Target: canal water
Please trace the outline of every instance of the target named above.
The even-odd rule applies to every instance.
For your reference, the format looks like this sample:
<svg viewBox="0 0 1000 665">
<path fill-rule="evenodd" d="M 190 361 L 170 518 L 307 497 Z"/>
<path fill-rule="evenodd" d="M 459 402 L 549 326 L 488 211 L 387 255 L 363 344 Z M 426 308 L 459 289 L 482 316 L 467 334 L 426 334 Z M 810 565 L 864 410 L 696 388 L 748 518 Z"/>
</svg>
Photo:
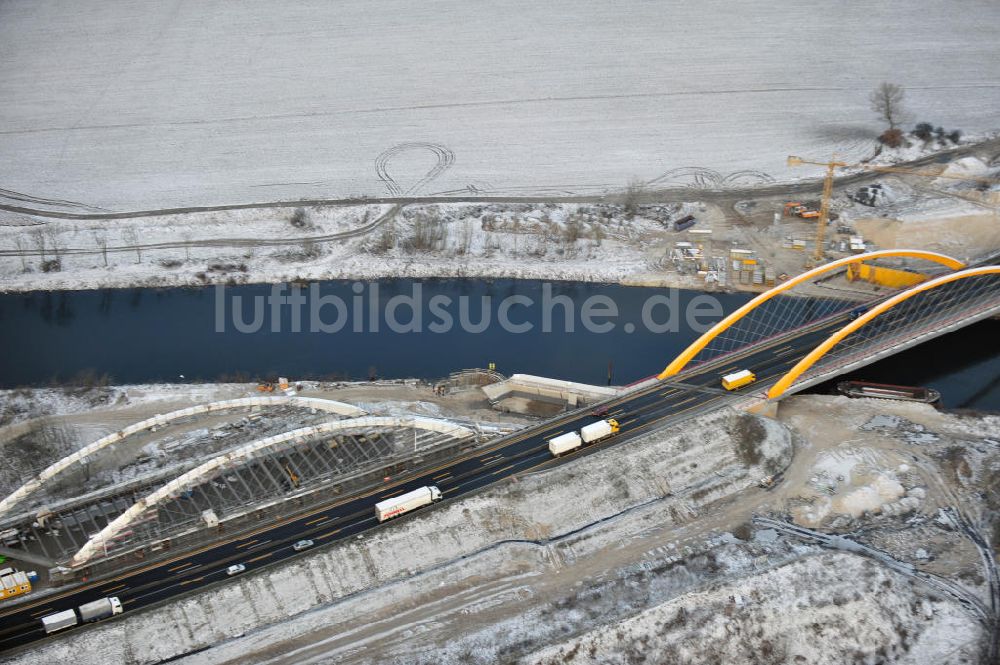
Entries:
<svg viewBox="0 0 1000 665">
<path fill-rule="evenodd" d="M 503 374 L 522 372 L 598 384 L 628 384 L 656 373 L 703 330 L 750 298 L 748 294 L 702 294 L 692 291 L 526 280 L 387 280 L 376 283 L 335 281 L 305 286 L 298 292 L 287 286 L 255 285 L 154 290 L 134 289 L 0 295 L 0 388 L 71 381 L 84 374 L 109 375 L 117 383 L 249 380 L 268 377 L 362 379 L 377 377 L 438 379 L 457 369 L 495 365 Z M 853 378 L 938 387 L 946 406 L 1000 411 L 1000 359 L 996 342 L 1000 324 L 992 320 L 942 338 L 859 371 Z"/>
</svg>

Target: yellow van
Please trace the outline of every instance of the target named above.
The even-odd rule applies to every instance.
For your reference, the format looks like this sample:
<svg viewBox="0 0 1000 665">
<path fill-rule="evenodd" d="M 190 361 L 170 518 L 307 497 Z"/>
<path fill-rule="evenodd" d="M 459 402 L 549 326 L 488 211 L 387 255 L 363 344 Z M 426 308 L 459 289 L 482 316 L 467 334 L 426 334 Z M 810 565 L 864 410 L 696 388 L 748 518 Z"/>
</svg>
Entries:
<svg viewBox="0 0 1000 665">
<path fill-rule="evenodd" d="M 730 391 L 739 389 L 756 381 L 756 377 L 750 370 L 743 370 L 723 376 L 722 385 L 725 389 Z"/>
</svg>

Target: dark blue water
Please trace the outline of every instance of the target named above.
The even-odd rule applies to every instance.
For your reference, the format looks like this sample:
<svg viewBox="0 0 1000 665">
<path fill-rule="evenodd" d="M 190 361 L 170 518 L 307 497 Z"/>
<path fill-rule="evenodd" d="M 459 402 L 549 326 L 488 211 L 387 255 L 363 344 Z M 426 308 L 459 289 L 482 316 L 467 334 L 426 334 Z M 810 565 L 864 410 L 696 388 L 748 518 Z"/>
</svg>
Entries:
<svg viewBox="0 0 1000 665">
<path fill-rule="evenodd" d="M 651 295 L 671 294 L 676 301 L 671 308 L 683 314 L 697 293 L 603 285 L 528 281 L 430 280 L 422 282 L 421 332 L 393 332 L 388 325 L 389 305 L 395 296 L 412 296 L 414 281 L 390 280 L 378 283 L 378 305 L 372 306 L 372 286 L 365 283 L 359 296 L 348 282 L 322 282 L 318 296 L 339 298 L 348 312 L 344 327 L 335 333 L 312 330 L 308 303 L 300 309 L 299 333 L 294 331 L 291 308 L 282 306 L 276 318 L 265 301 L 260 331 L 242 334 L 233 321 L 233 308 L 239 307 L 241 324 L 254 322 L 254 298 L 264 298 L 273 292 L 269 285 L 248 285 L 226 289 L 221 327 L 217 314 L 218 293 L 214 287 L 194 289 L 80 291 L 0 295 L 0 341 L 5 352 L 0 358 L 0 385 L 7 387 L 67 381 L 89 369 L 123 383 L 217 379 L 221 377 L 261 378 L 279 375 L 301 379 L 327 377 L 360 379 L 406 377 L 436 379 L 461 368 L 484 367 L 492 361 L 502 373 L 526 372 L 600 384 L 607 383 L 609 362 L 614 383 L 628 383 L 654 374 L 697 336 L 679 315 L 675 332 L 651 332 L 641 325 L 643 305 Z M 619 309 L 611 332 L 600 333 L 584 330 L 580 305 L 593 296 L 611 297 Z M 497 322 L 499 303 L 512 296 L 531 299 L 535 306 L 514 303 L 506 317 L 517 326 L 530 322 L 534 329 L 527 333 L 506 332 Z M 550 307 L 551 331 L 542 331 L 545 289 L 550 287 L 552 301 L 562 297 L 574 303 L 573 332 L 567 332 L 567 309 L 558 303 Z M 449 332 L 432 332 L 441 321 L 430 301 L 436 296 L 452 299 L 446 311 L 454 322 Z M 748 295 L 717 296 L 726 313 L 747 301 Z M 339 320 L 335 307 L 328 305 L 320 313 L 320 322 L 331 326 Z M 413 316 L 406 306 L 395 309 L 394 320 L 407 325 Z M 483 297 L 492 299 L 485 309 L 490 322 L 481 333 L 471 329 L 483 322 Z M 669 311 L 665 305 L 653 309 L 656 322 L 667 323 Z M 460 326 L 462 296 L 467 302 L 468 326 Z M 709 325 L 722 317 L 707 315 L 700 318 Z M 610 319 L 591 316 L 592 320 L 606 325 Z M 306 291 L 310 303 L 318 299 Z M 370 322 L 374 310 L 378 323 Z"/>
<path fill-rule="evenodd" d="M 836 380 L 816 386 L 809 392 L 833 392 L 837 381 L 848 379 L 931 387 L 941 392 L 941 404 L 948 409 L 967 409 L 1000 412 L 1000 321 L 987 320 L 933 340 L 855 371 Z"/>
<path fill-rule="evenodd" d="M 280 375 L 294 378 L 439 378 L 454 370 L 493 363 L 503 373 L 525 372 L 596 384 L 607 384 L 610 363 L 613 383 L 625 384 L 653 375 L 698 335 L 684 319 L 698 293 L 611 285 L 507 280 L 487 282 L 475 280 L 380 281 L 376 299 L 372 284 L 327 281 L 304 293 L 297 328 L 289 304 L 272 311 L 269 301 L 260 300 L 258 331 L 238 331 L 255 320 L 255 301 L 272 295 L 271 285 L 230 286 L 221 298 L 215 288 L 150 290 L 138 289 L 0 295 L 0 387 L 70 382 L 84 373 L 106 374 L 119 383 L 269 378 Z M 1000 322 L 988 320 L 857 371 L 850 378 L 935 387 L 942 392 L 944 406 L 1000 411 L 1000 353 L 996 352 Z M 618 308 L 617 316 L 591 316 L 591 320 L 611 328 L 609 332 L 589 331 L 583 324 L 582 304 L 597 296 L 609 297 Z M 532 304 L 512 303 L 507 312 L 511 324 L 532 326 L 531 332 L 513 333 L 497 323 L 501 303 L 513 297 L 530 300 Z M 653 320 L 668 330 L 651 330 L 643 324 L 643 308 L 653 296 L 669 300 L 652 307 Z M 727 313 L 750 299 L 746 294 L 712 295 Z M 415 283 L 420 285 L 419 307 L 390 306 L 394 297 L 413 296 Z M 339 299 L 342 310 L 327 302 L 313 322 L 312 309 L 321 297 Z M 721 317 L 705 308 L 698 320 L 706 327 Z M 421 332 L 393 332 L 391 321 Z M 567 320 L 567 309 L 556 302 L 562 297 L 574 304 Z M 448 332 L 434 332 L 446 327 L 442 313 L 454 321 Z M 459 324 L 464 296 L 467 325 Z M 471 329 L 482 326 L 484 314 L 490 318 L 481 333 Z M 433 302 L 434 297 L 451 299 L 448 305 Z M 328 331 L 315 330 L 316 323 L 327 325 Z"/>
</svg>

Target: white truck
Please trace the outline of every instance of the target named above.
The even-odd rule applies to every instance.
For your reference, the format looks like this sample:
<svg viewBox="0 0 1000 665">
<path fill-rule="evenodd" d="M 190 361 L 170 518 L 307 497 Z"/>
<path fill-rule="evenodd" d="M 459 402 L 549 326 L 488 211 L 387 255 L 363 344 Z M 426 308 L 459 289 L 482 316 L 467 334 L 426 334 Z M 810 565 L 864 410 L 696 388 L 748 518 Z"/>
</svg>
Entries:
<svg viewBox="0 0 1000 665">
<path fill-rule="evenodd" d="M 583 427 L 580 431 L 581 438 L 585 444 L 596 442 L 617 433 L 620 429 L 619 423 L 613 419 L 609 419 L 599 421 Z"/>
<path fill-rule="evenodd" d="M 100 620 L 115 615 L 122 613 L 123 609 L 120 601 L 118 597 L 107 597 L 78 606 L 78 611 L 82 623 L 91 622 Z"/>
<path fill-rule="evenodd" d="M 582 446 L 583 442 L 580 436 L 577 432 L 569 432 L 555 437 L 549 440 L 548 445 L 549 449 L 553 456 L 557 456 L 576 449 Z"/>
<path fill-rule="evenodd" d="M 70 609 L 42 617 L 41 620 L 46 633 L 49 634 L 76 625 L 78 621 L 75 611 Z"/>
<path fill-rule="evenodd" d="M 376 504 L 375 511 L 379 522 L 383 522 L 389 519 L 406 513 L 421 507 L 438 501 L 443 497 L 438 487 L 433 485 L 419 488 L 398 496 L 387 499 Z"/>
<path fill-rule="evenodd" d="M 583 445 L 598 441 L 618 433 L 620 429 L 619 423 L 613 419 L 607 419 L 592 423 L 582 428 L 579 433 L 573 432 L 562 434 L 549 440 L 548 445 L 550 452 L 556 457 L 579 448 Z"/>
</svg>

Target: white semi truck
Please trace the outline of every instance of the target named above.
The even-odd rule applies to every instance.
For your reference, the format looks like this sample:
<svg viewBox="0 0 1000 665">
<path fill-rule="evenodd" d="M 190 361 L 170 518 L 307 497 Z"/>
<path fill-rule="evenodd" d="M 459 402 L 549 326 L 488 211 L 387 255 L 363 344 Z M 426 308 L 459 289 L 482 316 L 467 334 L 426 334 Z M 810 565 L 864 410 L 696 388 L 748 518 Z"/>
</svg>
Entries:
<svg viewBox="0 0 1000 665">
<path fill-rule="evenodd" d="M 52 633 L 82 623 L 98 621 L 124 612 L 119 597 L 105 597 L 79 606 L 76 611 L 70 609 L 42 617 L 41 620 L 46 633 Z"/>
<path fill-rule="evenodd" d="M 390 498 L 376 504 L 375 509 L 379 523 L 387 520 L 440 500 L 442 496 L 441 492 L 437 486 L 425 486 L 396 497 Z"/>
<path fill-rule="evenodd" d="M 614 435 L 620 431 L 620 424 L 614 419 L 607 419 L 595 422 L 582 428 L 579 432 L 569 432 L 550 439 L 548 443 L 550 452 L 556 457 L 579 448 L 583 445 L 593 443 Z"/>
</svg>

